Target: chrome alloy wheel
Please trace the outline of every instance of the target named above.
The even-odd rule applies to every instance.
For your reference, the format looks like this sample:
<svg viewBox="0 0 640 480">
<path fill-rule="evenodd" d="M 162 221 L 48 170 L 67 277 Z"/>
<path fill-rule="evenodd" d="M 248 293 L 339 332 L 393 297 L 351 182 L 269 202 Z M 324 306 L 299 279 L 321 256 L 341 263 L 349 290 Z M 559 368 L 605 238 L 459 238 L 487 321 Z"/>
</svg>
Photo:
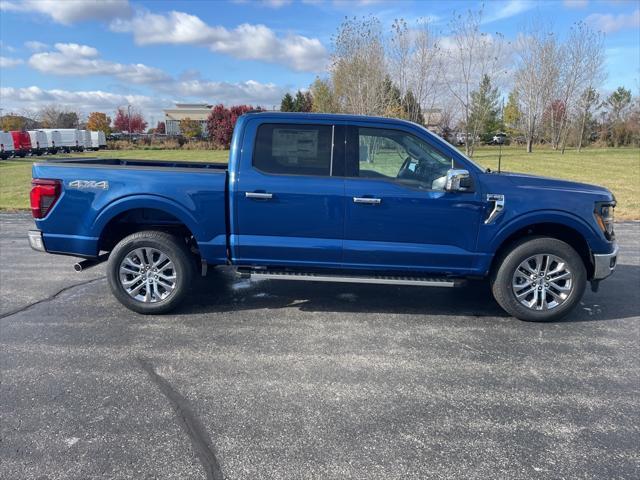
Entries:
<svg viewBox="0 0 640 480">
<path fill-rule="evenodd" d="M 512 287 L 515 297 L 521 304 L 530 309 L 540 311 L 550 310 L 564 303 L 569 297 L 573 288 L 573 275 L 564 259 L 550 254 L 540 254 L 529 257 L 521 263 L 515 271 L 512 280 Z"/>
<path fill-rule="evenodd" d="M 119 268 L 119 279 L 122 286 L 127 293 L 136 300 L 145 303 L 155 303 L 165 299 L 172 293 L 176 285 L 176 272 L 172 260 L 164 253 L 154 248 L 144 247 L 130 251 L 122 261 Z"/>
</svg>

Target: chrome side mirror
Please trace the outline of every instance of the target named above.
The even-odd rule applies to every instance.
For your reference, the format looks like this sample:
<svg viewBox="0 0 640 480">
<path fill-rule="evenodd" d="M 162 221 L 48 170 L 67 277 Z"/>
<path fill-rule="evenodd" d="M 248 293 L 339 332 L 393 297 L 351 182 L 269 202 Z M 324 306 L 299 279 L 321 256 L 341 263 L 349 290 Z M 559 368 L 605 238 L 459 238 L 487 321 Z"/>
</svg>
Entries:
<svg viewBox="0 0 640 480">
<path fill-rule="evenodd" d="M 464 192 L 470 190 L 471 184 L 471 178 L 468 170 L 460 169 L 449 169 L 447 172 L 445 188 L 445 191 L 450 192 Z"/>
</svg>

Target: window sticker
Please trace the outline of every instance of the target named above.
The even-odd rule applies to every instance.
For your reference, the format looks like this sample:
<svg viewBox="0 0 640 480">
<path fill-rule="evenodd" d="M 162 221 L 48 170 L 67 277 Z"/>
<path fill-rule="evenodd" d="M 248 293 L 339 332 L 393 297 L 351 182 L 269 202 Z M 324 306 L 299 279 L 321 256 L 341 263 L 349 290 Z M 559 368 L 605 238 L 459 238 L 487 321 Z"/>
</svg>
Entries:
<svg viewBox="0 0 640 480">
<path fill-rule="evenodd" d="M 288 128 L 275 128 L 273 131 L 272 152 L 272 156 L 277 157 L 287 157 L 290 161 L 297 162 L 297 159 L 304 159 L 317 158 L 318 154 L 318 129 L 307 130 Z"/>
</svg>

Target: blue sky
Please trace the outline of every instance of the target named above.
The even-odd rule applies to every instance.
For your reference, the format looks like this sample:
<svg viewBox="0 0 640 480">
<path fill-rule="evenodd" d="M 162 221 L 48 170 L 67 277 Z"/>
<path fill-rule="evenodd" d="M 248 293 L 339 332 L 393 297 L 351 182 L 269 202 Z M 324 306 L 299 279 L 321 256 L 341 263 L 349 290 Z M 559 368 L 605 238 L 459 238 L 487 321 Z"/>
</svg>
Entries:
<svg viewBox="0 0 640 480">
<path fill-rule="evenodd" d="M 332 36 L 345 16 L 376 15 L 387 28 L 395 18 L 403 17 L 410 22 L 422 17 L 430 17 L 432 28 L 441 35 L 447 36 L 447 23 L 453 12 L 479 8 L 479 2 L 414 0 L 401 1 L 355 0 L 258 0 L 204 1 L 68 0 L 0 0 L 0 105 L 4 112 L 34 110 L 45 104 L 57 103 L 85 113 L 94 110 L 113 112 L 118 105 L 132 103 L 142 110 L 150 121 L 160 119 L 160 111 L 176 101 L 196 101 L 258 104 L 269 107 L 278 103 L 284 92 L 307 87 L 317 75 L 325 76 Z M 605 93 L 623 84 L 635 94 L 640 90 L 640 1 L 602 0 L 531 1 L 525 0 L 485 1 L 483 29 L 488 33 L 500 32 L 510 41 L 534 18 L 561 37 L 575 21 L 584 21 L 605 34 L 607 80 L 601 86 Z"/>
</svg>

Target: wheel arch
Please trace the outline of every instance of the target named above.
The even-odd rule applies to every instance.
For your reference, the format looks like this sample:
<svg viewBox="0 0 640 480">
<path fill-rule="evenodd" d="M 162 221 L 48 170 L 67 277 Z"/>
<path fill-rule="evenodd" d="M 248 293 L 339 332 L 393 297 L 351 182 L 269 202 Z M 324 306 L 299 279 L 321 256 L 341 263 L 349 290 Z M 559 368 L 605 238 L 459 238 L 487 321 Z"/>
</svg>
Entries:
<svg viewBox="0 0 640 480">
<path fill-rule="evenodd" d="M 521 225 L 516 228 L 510 229 L 509 233 L 503 236 L 497 246 L 492 262 L 490 271 L 495 271 L 504 255 L 518 242 L 525 238 L 530 237 L 543 236 L 558 239 L 570 245 L 579 255 L 584 263 L 588 279 L 592 278 L 594 272 L 594 268 L 591 251 L 590 247 L 586 239 L 582 228 L 578 229 L 573 225 L 551 221 L 545 221 Z"/>
<path fill-rule="evenodd" d="M 153 229 L 170 232 L 186 238 L 193 238 L 195 244 L 202 235 L 198 224 L 188 210 L 171 200 L 162 197 L 146 195 L 142 196 L 126 197 L 110 204 L 101 211 L 94 221 L 92 229 L 98 239 L 98 250 L 109 250 L 120 240 L 130 234 L 139 231 Z"/>
</svg>

